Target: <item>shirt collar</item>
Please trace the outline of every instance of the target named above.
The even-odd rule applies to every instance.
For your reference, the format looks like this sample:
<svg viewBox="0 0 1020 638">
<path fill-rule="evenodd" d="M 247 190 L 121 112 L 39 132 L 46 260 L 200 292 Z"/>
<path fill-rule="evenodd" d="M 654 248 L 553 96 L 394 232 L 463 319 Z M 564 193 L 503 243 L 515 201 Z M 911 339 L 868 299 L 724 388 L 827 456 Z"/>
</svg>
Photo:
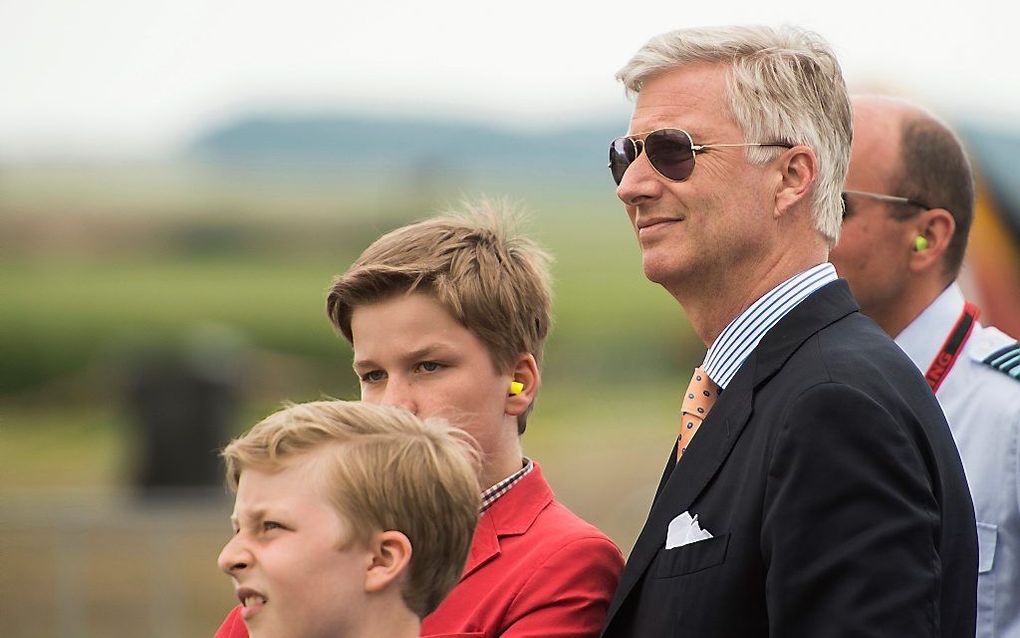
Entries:
<svg viewBox="0 0 1020 638">
<path fill-rule="evenodd" d="M 523 465 L 521 469 L 487 489 L 481 493 L 481 504 L 480 513 L 484 513 L 495 502 L 504 495 L 534 469 L 535 466 L 533 461 L 525 457 L 523 461 Z"/>
<path fill-rule="evenodd" d="M 824 262 L 786 280 L 765 294 L 730 322 L 708 349 L 702 368 L 719 387 L 725 389 L 743 363 L 765 335 L 775 324 L 813 292 L 837 279 L 836 270 L 830 262 Z"/>
<path fill-rule="evenodd" d="M 948 287 L 903 330 L 895 339 L 896 344 L 902 349 L 919 369 L 923 371 L 928 368 L 961 315 L 965 305 L 965 299 L 958 285 L 955 282 Z"/>
</svg>

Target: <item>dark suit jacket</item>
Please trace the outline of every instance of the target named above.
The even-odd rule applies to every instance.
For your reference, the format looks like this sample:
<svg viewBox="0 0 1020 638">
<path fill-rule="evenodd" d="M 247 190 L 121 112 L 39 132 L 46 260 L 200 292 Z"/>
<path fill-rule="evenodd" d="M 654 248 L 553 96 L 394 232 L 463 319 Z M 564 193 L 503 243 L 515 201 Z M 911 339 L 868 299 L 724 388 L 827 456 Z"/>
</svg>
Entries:
<svg viewBox="0 0 1020 638">
<path fill-rule="evenodd" d="M 960 459 L 940 407 L 915 366 L 872 321 L 862 315 L 842 279 L 815 292 L 771 329 L 725 389 L 677 465 L 672 453 L 644 527 L 634 547 L 610 609 L 603 635 L 607 638 L 673 636 L 696 638 L 773 636 L 781 638 L 843 636 L 974 636 L 977 546 L 973 508 Z M 664 548 L 668 524 L 686 510 L 714 537 L 668 550 Z"/>
</svg>

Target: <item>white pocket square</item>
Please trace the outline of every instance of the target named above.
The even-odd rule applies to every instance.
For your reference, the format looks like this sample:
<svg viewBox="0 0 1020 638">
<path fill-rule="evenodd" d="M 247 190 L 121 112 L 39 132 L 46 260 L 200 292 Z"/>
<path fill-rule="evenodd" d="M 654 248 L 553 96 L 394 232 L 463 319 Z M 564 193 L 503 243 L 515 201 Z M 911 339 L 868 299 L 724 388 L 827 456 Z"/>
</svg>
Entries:
<svg viewBox="0 0 1020 638">
<path fill-rule="evenodd" d="M 701 528 L 698 519 L 698 515 L 691 516 L 688 512 L 685 511 L 671 521 L 668 527 L 665 549 L 671 549 L 714 537 L 706 530 Z"/>
</svg>

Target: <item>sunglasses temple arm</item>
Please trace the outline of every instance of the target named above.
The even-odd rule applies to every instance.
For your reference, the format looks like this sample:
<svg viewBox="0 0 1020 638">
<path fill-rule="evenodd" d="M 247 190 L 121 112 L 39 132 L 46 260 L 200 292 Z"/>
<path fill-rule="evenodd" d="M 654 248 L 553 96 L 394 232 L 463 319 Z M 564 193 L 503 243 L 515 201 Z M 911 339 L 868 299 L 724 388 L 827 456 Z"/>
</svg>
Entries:
<svg viewBox="0 0 1020 638">
<path fill-rule="evenodd" d="M 712 148 L 733 147 L 757 147 L 780 146 L 790 148 L 784 144 L 760 143 L 718 143 L 716 144 L 692 145 L 692 149 L 696 152 L 703 150 Z"/>
</svg>

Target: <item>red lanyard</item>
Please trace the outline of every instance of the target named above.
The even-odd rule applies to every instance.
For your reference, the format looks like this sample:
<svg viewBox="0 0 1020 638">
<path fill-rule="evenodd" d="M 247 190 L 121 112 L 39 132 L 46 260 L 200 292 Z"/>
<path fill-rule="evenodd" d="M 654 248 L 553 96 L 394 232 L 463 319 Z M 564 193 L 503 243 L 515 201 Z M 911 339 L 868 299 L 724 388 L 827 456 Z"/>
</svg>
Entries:
<svg viewBox="0 0 1020 638">
<path fill-rule="evenodd" d="M 934 393 L 939 387 L 954 365 L 972 331 L 975 322 L 980 313 L 980 309 L 968 302 L 965 306 L 958 320 L 925 374 L 925 378 Z"/>
</svg>

